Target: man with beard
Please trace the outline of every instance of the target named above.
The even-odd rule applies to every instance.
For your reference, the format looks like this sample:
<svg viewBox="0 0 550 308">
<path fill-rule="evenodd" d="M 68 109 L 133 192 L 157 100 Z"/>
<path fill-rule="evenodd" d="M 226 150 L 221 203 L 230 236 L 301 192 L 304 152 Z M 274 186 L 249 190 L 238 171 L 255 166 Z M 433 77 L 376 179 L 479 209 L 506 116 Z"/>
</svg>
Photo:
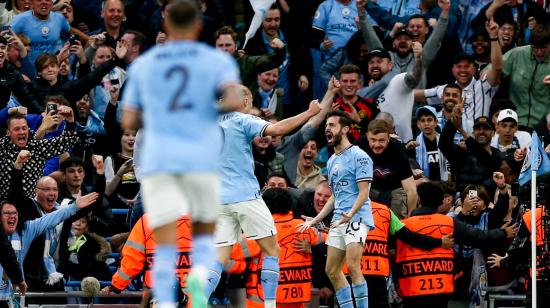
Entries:
<svg viewBox="0 0 550 308">
<path fill-rule="evenodd" d="M 373 174 L 374 174 L 370 196 L 372 200 L 385 204 L 390 207 L 395 214 L 401 219 L 407 217 L 417 205 L 417 198 L 416 187 L 405 149 L 401 143 L 390 136 L 392 128 L 388 122 L 381 119 L 375 119 L 369 124 L 367 136 L 362 137 L 358 144 L 373 160 L 374 169 Z"/>
<path fill-rule="evenodd" d="M 425 88 L 426 84 L 426 72 L 433 61 L 436 57 L 447 28 L 450 7 L 451 5 L 450 1 L 439 0 L 438 4 L 441 9 L 441 13 L 432 34 L 428 37 L 426 37 L 429 31 L 425 19 L 420 16 L 414 18 L 410 18 L 406 26 L 401 23 L 396 23 L 389 35 L 392 40 L 393 51 L 389 51 L 393 65 L 393 69 L 399 73 L 404 73 L 412 70 L 414 66 L 414 56 L 412 50 L 412 42 L 417 41 L 423 44 L 422 61 L 423 67 L 421 80 L 417 86 L 419 88 Z M 371 50 L 384 47 L 382 43 L 376 34 L 372 26 L 369 22 L 364 7 L 367 1 L 363 0 L 359 0 L 357 3 L 360 22 L 364 40 Z"/>
<path fill-rule="evenodd" d="M 90 95 L 86 95 L 76 102 L 76 131 L 78 134 L 80 140 L 74 148 L 72 154 L 81 158 L 85 163 L 85 172 L 92 175 L 94 170 L 91 164 L 91 158 L 93 154 L 102 155 L 107 155 L 107 138 L 104 123 L 96 112 L 91 110 Z M 90 177 L 85 179 L 86 185 L 92 185 L 92 177 Z"/>
<path fill-rule="evenodd" d="M 494 171 L 499 171 L 503 160 L 499 150 L 491 146 L 491 139 L 494 134 L 494 128 L 490 119 L 485 116 L 478 117 L 475 121 L 473 127 L 473 136 L 469 136 L 462 126 L 461 106 L 457 105 L 454 110 L 450 121 L 447 122 L 441 134 L 438 145 L 440 150 L 447 159 L 451 166 L 451 175 L 457 186 L 457 191 L 463 191 L 466 186 L 470 184 L 479 185 L 484 185 L 488 191 L 492 191 L 492 176 Z M 454 143 L 455 132 L 458 130 L 466 141 L 466 148 L 462 148 Z"/>
<path fill-rule="evenodd" d="M 491 52 L 490 45 L 490 39 L 488 35 L 485 31 L 479 31 L 481 32 L 474 33 L 469 39 L 472 48 L 476 66 L 477 66 L 477 71 L 475 75 L 475 78 L 479 79 L 481 73 L 490 63 L 490 56 Z"/>
<path fill-rule="evenodd" d="M 360 148 L 351 144 L 347 136 L 352 120 L 343 111 L 332 111 L 327 117 L 325 132 L 328 145 L 334 148 L 334 153 L 327 162 L 329 184 L 334 194 L 327 202 L 321 211 L 314 218 L 308 217 L 300 229 L 302 232 L 313 226 L 322 220 L 334 209 L 333 216 L 326 243 L 328 247 L 327 256 L 326 272 L 334 287 L 339 305 L 343 308 L 349 308 L 354 307 L 351 291 L 352 288 L 355 299 L 355 307 L 364 308 L 368 307 L 368 291 L 366 282 L 361 271 L 361 260 L 362 252 L 368 232 L 374 228 L 373 219 L 369 196 L 369 185 L 372 180 L 373 172 L 373 166 L 371 158 Z M 345 260 L 353 287 L 348 284 L 341 268 Z"/>
<path fill-rule="evenodd" d="M 489 34 L 491 42 L 491 67 L 484 76 L 479 79 L 473 78 L 476 72 L 475 59 L 472 55 L 460 54 L 455 58 L 452 69 L 452 73 L 458 85 L 462 88 L 462 95 L 464 99 L 464 113 L 469 123 L 473 123 L 474 119 L 483 116 L 488 116 L 491 103 L 500 83 L 500 77 L 503 65 L 503 59 L 501 49 L 498 40 L 498 33 L 499 27 L 494 21 L 490 21 L 485 28 Z M 427 103 L 431 105 L 441 104 L 442 95 L 445 85 L 441 85 L 430 89 L 422 90 L 415 90 L 414 94 L 416 102 Z M 470 124 L 464 128 L 469 132 L 471 131 Z"/>
<path fill-rule="evenodd" d="M 423 46 L 418 42 L 413 42 L 412 47 L 414 55 L 414 67 L 412 71 L 395 75 L 390 79 L 377 100 L 378 105 L 381 111 L 390 113 L 394 118 L 396 127 L 396 131 L 402 140 L 407 141 L 412 139 L 411 121 L 413 104 L 414 104 L 413 89 L 417 86 L 421 79 L 422 67 L 422 56 Z M 393 66 L 390 55 L 387 51 L 380 49 L 376 49 L 371 51 L 367 57 L 369 74 L 373 80 L 376 80 L 372 87 L 378 87 L 384 80 L 388 81 L 387 76 L 393 76 L 391 70 Z"/>
</svg>

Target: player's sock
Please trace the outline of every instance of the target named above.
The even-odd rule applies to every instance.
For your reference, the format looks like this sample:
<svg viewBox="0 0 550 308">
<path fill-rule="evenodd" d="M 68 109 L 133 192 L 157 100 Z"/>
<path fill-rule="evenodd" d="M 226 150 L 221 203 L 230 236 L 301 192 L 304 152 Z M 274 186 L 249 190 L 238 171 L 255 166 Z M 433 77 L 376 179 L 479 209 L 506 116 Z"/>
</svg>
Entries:
<svg viewBox="0 0 550 308">
<path fill-rule="evenodd" d="M 212 234 L 204 233 L 193 236 L 193 248 L 192 255 L 193 267 L 192 271 L 199 274 L 199 276 L 207 277 L 209 276 L 209 270 L 214 267 L 214 263 L 216 262 L 216 253 L 213 241 L 213 237 Z M 210 288 L 205 288 L 205 296 L 209 297 L 210 293 L 206 291 Z"/>
<path fill-rule="evenodd" d="M 169 308 L 171 303 L 173 306 L 177 299 L 177 296 L 175 291 L 176 281 L 174 272 L 175 270 L 176 256 L 177 254 L 176 245 L 158 245 L 156 248 L 152 272 L 153 294 L 159 305 Z"/>
<path fill-rule="evenodd" d="M 214 292 L 221 278 L 221 275 L 223 271 L 223 265 L 219 261 L 215 261 L 213 265 L 209 270 L 209 276 L 208 274 L 207 284 L 205 289 L 206 295 L 208 298 Z"/>
<path fill-rule="evenodd" d="M 279 261 L 278 257 L 272 256 L 265 256 L 263 259 L 263 263 L 261 273 L 261 283 L 264 293 L 264 303 L 265 307 L 275 307 L 279 275 Z"/>
<path fill-rule="evenodd" d="M 352 286 L 353 290 L 353 295 L 354 293 L 356 306 L 358 308 L 367 308 L 368 306 L 368 290 L 367 283 L 365 282 L 359 285 L 354 285 Z"/>
<path fill-rule="evenodd" d="M 336 291 L 336 296 L 338 303 L 341 308 L 353 308 L 353 300 L 352 298 L 351 287 L 348 285 L 344 287 L 337 290 Z"/>
</svg>

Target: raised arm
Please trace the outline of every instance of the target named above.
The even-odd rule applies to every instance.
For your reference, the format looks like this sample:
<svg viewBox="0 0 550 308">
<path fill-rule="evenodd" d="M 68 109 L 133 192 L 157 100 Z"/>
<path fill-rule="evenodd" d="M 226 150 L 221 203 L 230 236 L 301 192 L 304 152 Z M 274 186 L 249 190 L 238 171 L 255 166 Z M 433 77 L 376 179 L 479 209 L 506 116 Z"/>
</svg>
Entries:
<svg viewBox="0 0 550 308">
<path fill-rule="evenodd" d="M 321 111 L 321 106 L 317 100 L 314 100 L 310 102 L 308 110 L 290 118 L 288 118 L 273 124 L 269 124 L 264 131 L 264 135 L 277 136 L 281 136 L 286 134 L 292 131 L 297 128 L 312 117 L 317 114 Z"/>
<path fill-rule="evenodd" d="M 490 39 L 491 43 L 491 65 L 487 73 L 486 78 L 490 85 L 494 87 L 499 85 L 503 67 L 503 57 L 501 47 L 498 38 L 498 33 L 499 27 L 497 23 L 491 18 L 486 25 L 486 29 L 489 34 Z"/>
<path fill-rule="evenodd" d="M 414 66 L 412 72 L 407 72 L 405 76 L 404 81 L 406 85 L 409 89 L 413 89 L 417 86 L 420 81 L 422 77 L 422 70 L 423 64 L 422 55 L 423 49 L 422 45 L 418 42 L 412 42 L 412 46 L 414 57 Z"/>
<path fill-rule="evenodd" d="M 367 5 L 367 0 L 357 0 L 357 7 L 359 18 L 359 24 L 363 39 L 367 45 L 369 51 L 376 49 L 383 48 L 383 44 L 378 37 L 372 26 L 368 20 L 365 8 L 366 3 Z"/>
<path fill-rule="evenodd" d="M 441 45 L 441 43 L 446 33 L 449 22 L 449 11 L 451 7 L 451 1 L 438 0 L 438 4 L 441 9 L 441 13 L 438 19 L 437 25 L 435 27 L 432 33 L 427 40 L 424 47 L 423 56 L 423 63 L 425 67 L 428 67 L 433 61 L 436 57 Z"/>
<path fill-rule="evenodd" d="M 314 128 L 318 128 L 325 119 L 327 114 L 331 109 L 332 103 L 335 95 L 340 87 L 339 81 L 333 76 L 332 76 L 328 84 L 327 90 L 320 104 L 321 110 L 309 120 L 306 124 Z"/>
</svg>

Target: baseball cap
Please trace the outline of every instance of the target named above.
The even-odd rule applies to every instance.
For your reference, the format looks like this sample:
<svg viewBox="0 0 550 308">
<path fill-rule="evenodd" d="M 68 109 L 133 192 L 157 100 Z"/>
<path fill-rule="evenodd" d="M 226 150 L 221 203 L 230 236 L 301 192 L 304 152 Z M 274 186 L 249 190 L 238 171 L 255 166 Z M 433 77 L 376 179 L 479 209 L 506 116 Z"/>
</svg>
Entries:
<svg viewBox="0 0 550 308">
<path fill-rule="evenodd" d="M 503 121 L 506 119 L 513 119 L 517 124 L 518 122 L 518 118 L 517 114 L 514 110 L 510 109 L 505 109 L 500 111 L 498 117 L 497 116 L 497 121 L 498 123 Z"/>
<path fill-rule="evenodd" d="M 437 120 L 437 113 L 435 108 L 431 106 L 423 106 L 419 108 L 418 108 L 416 112 L 416 118 L 418 119 L 422 116 L 426 116 L 426 115 L 430 116 L 434 116 Z"/>
<path fill-rule="evenodd" d="M 465 60 L 471 63 L 475 63 L 475 59 L 473 56 L 466 53 L 459 53 L 454 59 L 453 64 L 456 64 L 460 62 L 461 61 Z"/>
<path fill-rule="evenodd" d="M 408 38 L 413 38 L 413 34 L 408 31 L 407 30 L 403 28 L 403 29 L 398 30 L 394 35 L 393 37 L 394 39 L 401 35 L 406 35 L 410 37 Z"/>
<path fill-rule="evenodd" d="M 390 55 L 386 50 L 381 48 L 377 48 L 370 51 L 367 55 L 366 60 L 368 61 L 373 57 L 377 57 L 386 58 L 391 60 L 391 56 Z"/>
<path fill-rule="evenodd" d="M 494 130 L 493 124 L 489 118 L 485 116 L 481 116 L 476 119 L 475 119 L 473 127 L 475 129 L 476 127 L 483 126 L 492 130 Z"/>
</svg>

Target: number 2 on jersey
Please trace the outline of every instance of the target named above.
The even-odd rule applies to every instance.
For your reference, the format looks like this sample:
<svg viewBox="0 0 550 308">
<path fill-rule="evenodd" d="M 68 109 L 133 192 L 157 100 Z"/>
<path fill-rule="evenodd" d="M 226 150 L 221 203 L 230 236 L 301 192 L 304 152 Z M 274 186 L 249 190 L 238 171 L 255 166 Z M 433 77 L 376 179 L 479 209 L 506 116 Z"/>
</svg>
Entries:
<svg viewBox="0 0 550 308">
<path fill-rule="evenodd" d="M 172 111 L 190 110 L 193 106 L 190 102 L 179 102 L 184 93 L 186 89 L 188 78 L 188 72 L 186 68 L 182 66 L 173 66 L 167 71 L 165 75 L 165 79 L 169 79 L 173 78 L 173 75 L 180 75 L 180 82 L 175 92 L 170 101 L 169 110 Z"/>
</svg>

